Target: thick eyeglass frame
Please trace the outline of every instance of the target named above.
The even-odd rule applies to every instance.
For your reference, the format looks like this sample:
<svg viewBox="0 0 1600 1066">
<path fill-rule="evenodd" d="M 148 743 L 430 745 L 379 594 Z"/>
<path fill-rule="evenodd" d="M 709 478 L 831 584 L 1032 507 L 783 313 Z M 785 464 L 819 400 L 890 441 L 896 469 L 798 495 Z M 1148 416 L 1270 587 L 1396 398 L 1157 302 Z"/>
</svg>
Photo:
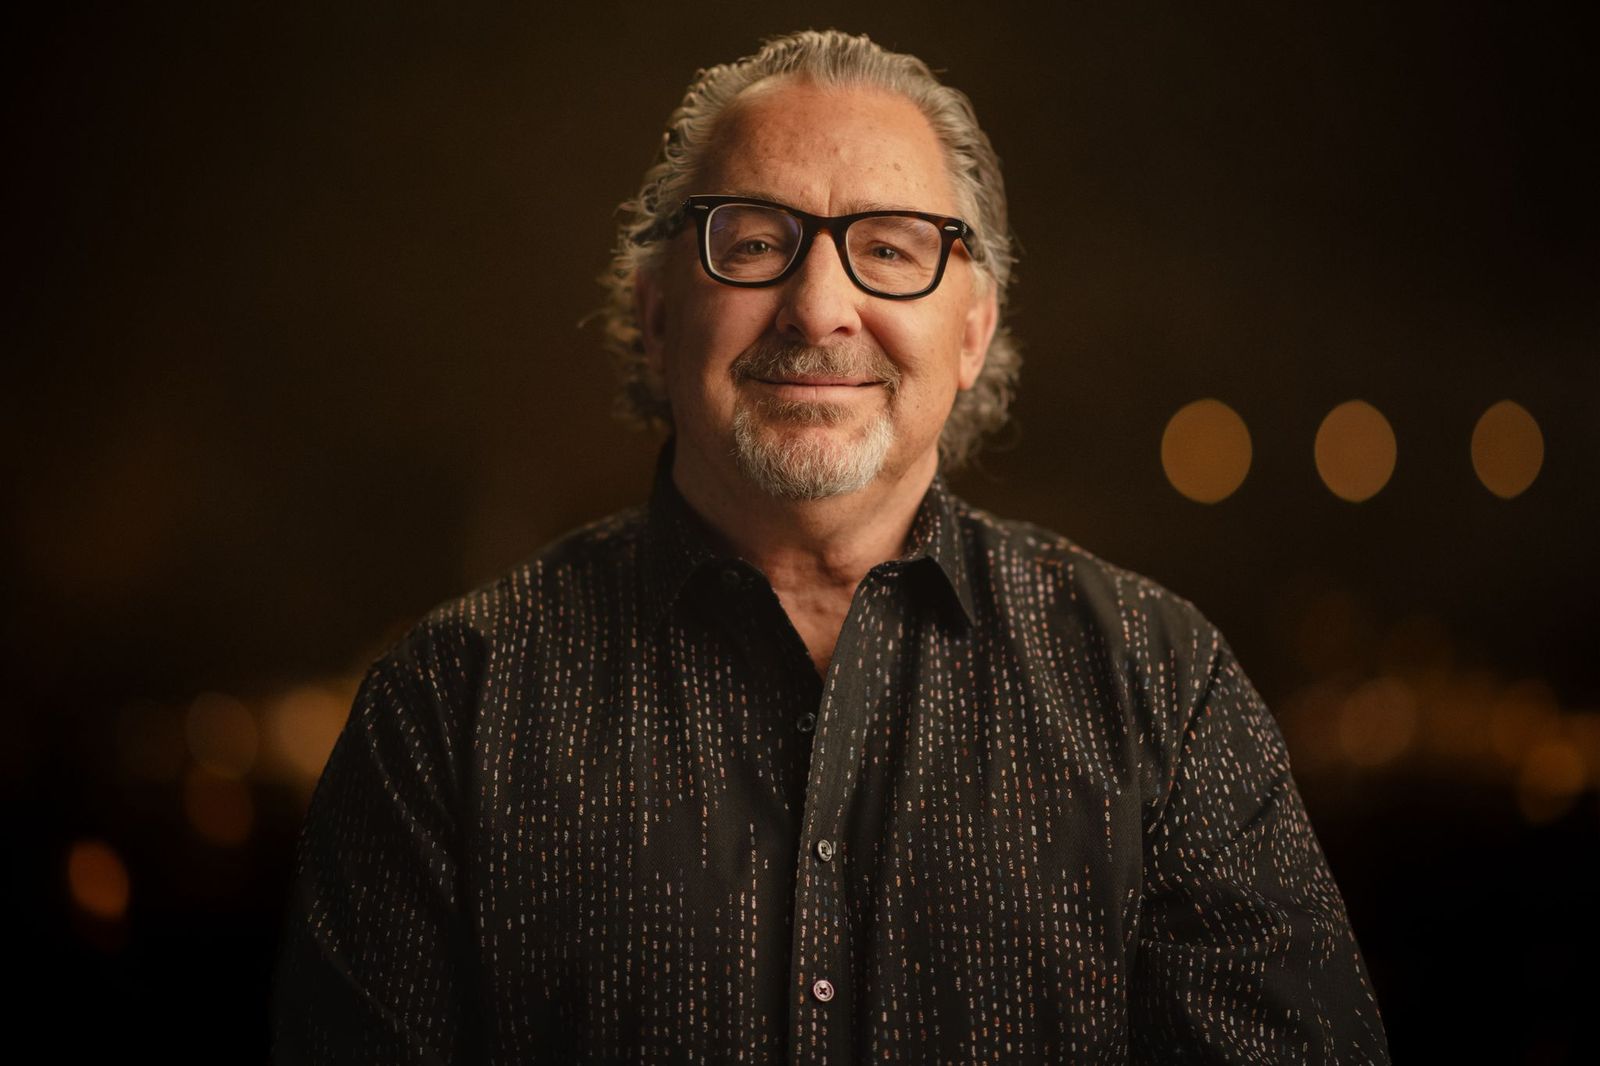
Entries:
<svg viewBox="0 0 1600 1066">
<path fill-rule="evenodd" d="M 968 223 L 956 217 L 908 210 L 875 210 L 836 216 L 819 216 L 776 202 L 733 195 L 692 195 L 684 200 L 665 236 L 675 235 L 681 227 L 685 216 L 693 217 L 696 225 L 699 256 L 703 269 L 714 281 L 735 287 L 756 288 L 781 284 L 795 272 L 805 260 L 819 230 L 826 230 L 832 238 L 846 274 L 857 287 L 871 295 L 885 299 L 908 300 L 923 297 L 935 290 L 942 280 L 954 241 L 961 239 L 971 257 L 974 231 Z M 930 283 L 923 289 L 908 293 L 891 293 L 874 288 L 862 280 L 854 270 L 846 241 L 847 230 L 856 221 L 875 217 L 909 217 L 931 222 L 938 228 L 941 239 L 939 259 Z M 732 279 L 718 273 L 713 267 L 710 255 L 708 221 L 715 208 L 727 205 L 744 205 L 778 210 L 798 220 L 802 229 L 795 253 L 790 263 L 774 278 L 754 281 Z"/>
</svg>

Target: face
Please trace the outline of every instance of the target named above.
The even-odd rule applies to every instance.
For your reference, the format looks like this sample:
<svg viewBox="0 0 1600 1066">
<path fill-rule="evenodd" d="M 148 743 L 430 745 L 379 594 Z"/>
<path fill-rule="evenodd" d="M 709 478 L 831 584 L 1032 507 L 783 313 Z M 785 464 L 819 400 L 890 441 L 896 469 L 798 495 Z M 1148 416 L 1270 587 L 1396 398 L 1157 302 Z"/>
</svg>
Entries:
<svg viewBox="0 0 1600 1066">
<path fill-rule="evenodd" d="M 937 465 L 937 440 L 957 393 L 975 382 L 997 319 L 992 290 L 982 284 L 958 241 L 938 289 L 916 300 L 890 300 L 868 294 L 851 283 L 829 234 L 819 234 L 799 268 L 783 284 L 762 288 L 736 288 L 710 279 L 699 265 L 693 225 L 679 233 L 635 286 L 645 353 L 665 381 L 678 439 L 679 464 L 732 484 L 738 478 L 772 495 L 794 499 L 817 498 L 861 490 L 881 478 L 931 476 Z M 693 192 L 745 195 L 828 216 L 882 208 L 960 215 L 938 140 L 919 109 L 903 97 L 873 89 L 828 89 L 795 80 L 754 86 L 724 115 Z"/>
</svg>

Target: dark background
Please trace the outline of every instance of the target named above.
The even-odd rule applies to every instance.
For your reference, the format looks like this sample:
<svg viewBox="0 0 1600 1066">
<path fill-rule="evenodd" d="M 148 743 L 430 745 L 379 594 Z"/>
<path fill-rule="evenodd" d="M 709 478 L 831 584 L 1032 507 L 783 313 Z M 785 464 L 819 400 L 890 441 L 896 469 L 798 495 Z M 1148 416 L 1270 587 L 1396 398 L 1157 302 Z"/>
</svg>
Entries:
<svg viewBox="0 0 1600 1066">
<path fill-rule="evenodd" d="M 10 917 L 22 947 L 13 1035 L 36 1031 L 62 1056 L 145 1046 L 172 1060 L 264 1060 L 272 958 L 300 820 L 317 769 L 368 661 L 425 609 L 491 577 L 574 524 L 643 499 L 657 442 L 608 418 L 614 380 L 592 324 L 618 203 L 634 191 L 694 68 L 748 53 L 765 34 L 832 24 L 922 56 L 970 95 L 1003 160 L 1021 252 L 1012 322 L 1026 349 L 1016 442 L 955 482 L 976 505 L 1043 524 L 1191 599 L 1221 627 L 1286 729 L 1301 786 L 1362 943 L 1398 1061 L 1564 1062 L 1588 1057 L 1596 991 L 1600 755 L 1595 484 L 1600 470 L 1600 262 L 1593 19 L 1572 8 L 1475 2 L 1227 6 L 927 4 L 705 4 L 680 9 L 595 2 L 537 15 L 337 5 L 168 10 L 74 3 L 14 24 L 4 51 L 9 286 L 3 424 L 3 781 Z M 1255 457 L 1240 490 L 1212 506 L 1186 500 L 1164 478 L 1159 441 L 1174 411 L 1201 396 L 1226 401 L 1249 425 Z M 1359 397 L 1393 425 L 1399 460 L 1385 489 L 1359 505 L 1333 496 L 1312 465 L 1312 437 L 1330 408 Z M 1478 483 L 1467 447 L 1477 416 L 1503 398 L 1527 407 L 1544 434 L 1544 466 L 1528 491 L 1504 501 Z M 71 873 L 82 854 L 111 854 L 110 871 Z M 215 751 L 236 741 L 258 750 L 229 769 Z M 109 917 L 82 903 L 111 887 Z"/>
</svg>

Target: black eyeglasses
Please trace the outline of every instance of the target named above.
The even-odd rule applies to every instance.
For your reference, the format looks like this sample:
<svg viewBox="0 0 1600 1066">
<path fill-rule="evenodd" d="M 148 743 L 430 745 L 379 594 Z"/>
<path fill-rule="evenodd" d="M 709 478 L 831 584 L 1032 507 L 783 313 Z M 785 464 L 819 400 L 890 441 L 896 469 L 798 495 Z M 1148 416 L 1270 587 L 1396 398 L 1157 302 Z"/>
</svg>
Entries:
<svg viewBox="0 0 1600 1066">
<path fill-rule="evenodd" d="M 914 211 L 877 210 L 832 217 L 813 215 L 776 202 L 732 196 L 698 195 L 688 197 L 662 230 L 641 235 L 640 242 L 677 233 L 687 215 L 695 220 L 701 264 L 710 277 L 727 285 L 758 288 L 781 283 L 800 267 L 819 230 L 828 230 L 851 282 L 872 295 L 890 299 L 913 299 L 932 293 L 942 278 L 954 240 L 961 239 L 972 255 L 973 228 L 959 218 Z"/>
</svg>

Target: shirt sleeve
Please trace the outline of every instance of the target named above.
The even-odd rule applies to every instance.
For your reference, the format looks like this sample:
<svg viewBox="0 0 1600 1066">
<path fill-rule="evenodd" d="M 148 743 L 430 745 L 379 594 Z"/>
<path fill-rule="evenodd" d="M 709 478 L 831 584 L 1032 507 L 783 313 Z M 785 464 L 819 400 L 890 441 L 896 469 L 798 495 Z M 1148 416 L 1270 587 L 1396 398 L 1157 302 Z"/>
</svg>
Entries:
<svg viewBox="0 0 1600 1066">
<path fill-rule="evenodd" d="M 473 964 L 459 881 L 461 822 L 451 765 L 452 746 L 443 695 L 452 672 L 429 657 L 406 652 L 404 643 L 370 668 L 315 790 L 297 846 L 297 860 L 274 983 L 272 1062 L 282 1064 L 349 1062 L 440 1064 L 474 1060 Z"/>
<path fill-rule="evenodd" d="M 1276 723 L 1220 633 L 1213 636 L 1214 653 L 1203 692 L 1184 724 L 1165 802 L 1146 834 L 1144 890 L 1130 1000 L 1130 1046 L 1137 1063 L 1389 1063 L 1387 1044 L 1373 992 L 1341 898 L 1290 772 L 1287 751 Z"/>
</svg>

